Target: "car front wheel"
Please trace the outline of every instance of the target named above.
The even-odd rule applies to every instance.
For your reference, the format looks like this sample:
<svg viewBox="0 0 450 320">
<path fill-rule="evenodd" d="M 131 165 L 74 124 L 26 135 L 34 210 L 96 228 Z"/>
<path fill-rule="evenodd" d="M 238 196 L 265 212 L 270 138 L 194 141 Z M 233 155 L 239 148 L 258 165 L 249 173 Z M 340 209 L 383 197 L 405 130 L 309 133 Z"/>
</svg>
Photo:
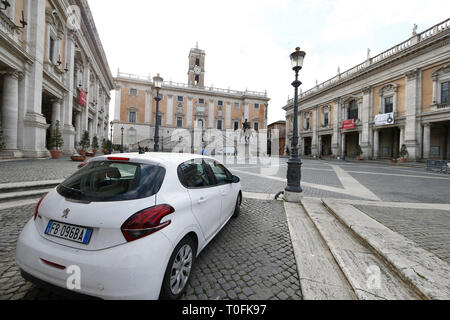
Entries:
<svg viewBox="0 0 450 320">
<path fill-rule="evenodd" d="M 195 258 L 195 246 L 194 242 L 190 237 L 186 237 L 179 243 L 173 252 L 166 270 L 162 286 L 161 295 L 161 299 L 168 300 L 178 300 L 183 294 L 190 277 L 192 268 Z"/>
<path fill-rule="evenodd" d="M 242 201 L 242 197 L 241 193 L 239 193 L 237 199 L 235 207 L 235 210 L 232 217 L 235 218 L 237 218 L 240 214 L 240 208 Z"/>
</svg>

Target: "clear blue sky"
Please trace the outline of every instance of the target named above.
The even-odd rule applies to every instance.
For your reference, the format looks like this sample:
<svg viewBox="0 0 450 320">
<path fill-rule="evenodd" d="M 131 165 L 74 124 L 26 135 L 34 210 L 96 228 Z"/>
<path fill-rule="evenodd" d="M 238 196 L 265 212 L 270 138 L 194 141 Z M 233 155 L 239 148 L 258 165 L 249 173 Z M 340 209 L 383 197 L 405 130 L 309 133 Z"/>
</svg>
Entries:
<svg viewBox="0 0 450 320">
<path fill-rule="evenodd" d="M 269 107 L 269 123 L 284 118 L 284 112 L 281 108 L 286 104 L 288 96 L 293 97 L 293 89 L 290 85 L 294 75 L 290 67 L 289 55 L 298 45 L 307 53 L 301 75 L 303 92 L 315 85 L 316 80 L 322 82 L 334 76 L 338 67 L 343 71 L 364 61 L 367 56 L 367 48 L 371 48 L 371 57 L 410 37 L 414 23 L 418 24 L 418 33 L 448 18 L 450 10 L 450 1 L 382 0 L 373 1 L 357 0 L 238 0 L 179 1 L 171 0 L 158 1 L 136 0 L 88 0 L 112 71 L 114 76 L 118 70 L 144 75 L 161 73 L 165 80 L 187 82 L 188 56 L 189 50 L 198 42 L 200 48 L 206 50 L 206 84 L 221 88 L 261 91 L 267 90 L 271 100 Z M 111 111 L 114 105 L 112 100 Z"/>
</svg>

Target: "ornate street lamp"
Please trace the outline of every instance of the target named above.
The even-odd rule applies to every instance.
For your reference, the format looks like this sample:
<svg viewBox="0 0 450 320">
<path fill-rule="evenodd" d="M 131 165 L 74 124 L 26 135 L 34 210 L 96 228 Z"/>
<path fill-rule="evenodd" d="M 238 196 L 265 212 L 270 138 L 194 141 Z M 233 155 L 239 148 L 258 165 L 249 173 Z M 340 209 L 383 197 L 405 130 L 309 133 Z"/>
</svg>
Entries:
<svg viewBox="0 0 450 320">
<path fill-rule="evenodd" d="M 112 143 L 113 145 L 113 121 L 111 121 L 110 124 L 111 138 L 110 143 L 110 147 L 109 150 L 111 155 L 113 151 Z"/>
<path fill-rule="evenodd" d="M 163 82 L 163 78 L 161 78 L 158 72 L 157 76 L 153 77 L 153 84 L 156 90 L 157 90 L 157 94 L 155 98 L 156 104 L 156 112 L 154 142 L 154 152 L 159 152 L 159 121 L 158 123 L 159 117 L 158 119 L 159 113 L 159 103 L 162 99 L 162 98 L 159 93 L 159 91 L 162 87 Z"/>
<path fill-rule="evenodd" d="M 124 127 L 122 127 L 121 130 L 121 153 L 124 153 L 123 144 L 123 137 Z"/>
<path fill-rule="evenodd" d="M 302 163 L 299 157 L 298 152 L 298 143 L 299 139 L 298 132 L 298 88 L 302 84 L 298 79 L 298 74 L 302 67 L 305 55 L 305 51 L 300 51 L 300 47 L 297 47 L 295 52 L 290 55 L 293 70 L 295 71 L 295 81 L 291 84 L 295 88 L 294 101 L 293 130 L 293 134 L 291 146 L 291 156 L 288 162 L 287 177 L 287 186 L 285 190 L 285 198 L 287 193 L 301 193 L 302 189 L 300 184 L 301 180 L 301 167 Z"/>
</svg>

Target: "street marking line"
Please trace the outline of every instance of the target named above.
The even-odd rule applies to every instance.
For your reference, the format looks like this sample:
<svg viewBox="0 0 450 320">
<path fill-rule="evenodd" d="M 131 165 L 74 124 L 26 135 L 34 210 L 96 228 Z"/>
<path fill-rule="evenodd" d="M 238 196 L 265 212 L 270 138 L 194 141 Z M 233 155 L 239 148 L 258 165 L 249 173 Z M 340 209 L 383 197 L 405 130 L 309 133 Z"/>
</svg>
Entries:
<svg viewBox="0 0 450 320">
<path fill-rule="evenodd" d="M 275 194 L 258 193 L 250 192 L 243 192 L 243 196 L 244 198 L 260 200 L 275 200 Z"/>
<path fill-rule="evenodd" d="M 361 198 L 365 198 L 377 201 L 381 201 L 382 200 L 371 191 L 359 182 L 343 169 L 338 166 L 333 165 L 331 166 L 334 170 L 345 190 L 349 191 L 351 194 L 356 195 Z"/>
<path fill-rule="evenodd" d="M 450 204 L 444 204 L 422 203 L 418 203 L 396 202 L 376 202 L 372 201 L 356 200 L 338 199 L 336 200 L 347 204 L 356 205 L 374 206 L 379 207 L 401 208 L 412 209 L 418 209 L 441 210 L 450 211 Z M 323 198 L 327 201 L 328 199 Z"/>
<path fill-rule="evenodd" d="M 359 195 L 362 193 L 360 192 L 355 192 L 354 187 L 350 190 L 334 187 L 306 182 L 301 182 L 301 185 L 312 188 L 319 189 L 331 192 L 348 195 L 360 198 L 369 199 L 378 201 L 382 201 L 378 197 L 373 194 L 368 190 L 368 192 L 362 192 L 365 195 Z M 287 182 L 287 179 L 274 176 L 270 176 L 261 174 L 254 173 L 238 170 L 232 170 L 238 173 L 250 175 L 263 178 L 275 180 L 283 182 Z M 366 187 L 361 186 L 364 188 Z"/>
</svg>

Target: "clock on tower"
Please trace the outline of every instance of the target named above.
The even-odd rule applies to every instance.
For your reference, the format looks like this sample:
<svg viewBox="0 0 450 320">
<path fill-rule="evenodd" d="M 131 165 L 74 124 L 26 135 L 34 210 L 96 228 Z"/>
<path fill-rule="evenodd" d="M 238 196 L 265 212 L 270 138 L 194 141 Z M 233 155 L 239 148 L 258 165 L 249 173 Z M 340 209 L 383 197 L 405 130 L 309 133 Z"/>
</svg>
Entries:
<svg viewBox="0 0 450 320">
<path fill-rule="evenodd" d="M 191 49 L 189 55 L 189 62 L 188 81 L 189 86 L 195 86 L 204 87 L 205 61 L 205 52 L 198 48 L 198 43 L 195 48 Z"/>
</svg>

